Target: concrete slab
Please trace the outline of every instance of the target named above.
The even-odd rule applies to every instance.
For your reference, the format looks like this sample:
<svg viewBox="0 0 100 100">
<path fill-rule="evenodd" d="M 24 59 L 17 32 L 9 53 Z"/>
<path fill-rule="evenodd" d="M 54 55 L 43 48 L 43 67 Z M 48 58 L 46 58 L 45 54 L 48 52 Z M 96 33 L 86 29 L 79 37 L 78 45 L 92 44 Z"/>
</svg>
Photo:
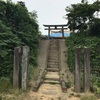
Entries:
<svg viewBox="0 0 100 100">
<path fill-rule="evenodd" d="M 48 54 L 49 44 L 50 40 L 41 40 L 40 43 L 38 52 L 37 63 L 37 67 L 42 68 L 46 68 L 47 64 L 47 58 Z"/>
</svg>

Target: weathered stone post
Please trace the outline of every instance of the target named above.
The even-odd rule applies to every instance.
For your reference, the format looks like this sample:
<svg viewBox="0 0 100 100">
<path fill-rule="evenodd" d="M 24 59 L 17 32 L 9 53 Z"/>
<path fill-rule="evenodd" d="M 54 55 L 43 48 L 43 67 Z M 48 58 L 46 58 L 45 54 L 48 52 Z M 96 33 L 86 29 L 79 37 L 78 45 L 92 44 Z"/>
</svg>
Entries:
<svg viewBox="0 0 100 100">
<path fill-rule="evenodd" d="M 80 66 L 81 68 L 80 63 L 81 59 L 80 61 L 81 57 L 80 59 L 81 52 L 81 48 L 76 48 L 75 53 L 75 92 L 80 93 L 81 92 L 80 79 Z"/>
<path fill-rule="evenodd" d="M 20 47 L 15 47 L 14 50 L 14 62 L 13 75 L 13 87 L 15 88 L 19 88 L 19 68 L 20 58 L 19 60 L 20 56 L 19 58 L 20 52 Z"/>
<path fill-rule="evenodd" d="M 23 90 L 27 89 L 28 81 L 28 73 L 29 59 L 29 47 L 27 46 L 23 46 L 22 51 L 22 89 L 25 89 Z"/>
<path fill-rule="evenodd" d="M 90 49 L 88 48 L 84 48 L 84 90 L 85 92 L 90 90 Z"/>
</svg>

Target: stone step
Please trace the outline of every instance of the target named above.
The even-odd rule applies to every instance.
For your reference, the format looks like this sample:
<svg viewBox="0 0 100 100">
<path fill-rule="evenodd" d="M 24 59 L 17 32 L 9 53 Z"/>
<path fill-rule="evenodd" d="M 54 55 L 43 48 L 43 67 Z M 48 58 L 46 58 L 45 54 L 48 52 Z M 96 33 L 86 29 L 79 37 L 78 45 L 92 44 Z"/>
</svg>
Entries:
<svg viewBox="0 0 100 100">
<path fill-rule="evenodd" d="M 59 57 L 51 56 L 50 57 L 49 55 L 48 60 L 58 60 L 59 62 Z"/>
<path fill-rule="evenodd" d="M 57 55 L 53 54 L 49 54 L 48 57 L 59 57 L 58 53 Z"/>
<path fill-rule="evenodd" d="M 59 52 L 50 51 L 49 54 L 59 55 Z"/>
<path fill-rule="evenodd" d="M 55 45 L 60 44 L 58 42 L 54 41 L 52 41 L 54 42 L 50 41 L 50 45 Z"/>
<path fill-rule="evenodd" d="M 49 52 L 49 55 L 59 55 L 59 51 L 58 53 Z"/>
<path fill-rule="evenodd" d="M 51 55 L 58 56 L 59 56 L 59 53 L 51 53 L 51 51 L 48 55 L 48 56 L 50 55 L 53 56 Z"/>
<path fill-rule="evenodd" d="M 48 48 L 59 48 L 59 46 L 51 46 Z"/>
<path fill-rule="evenodd" d="M 47 83 L 52 84 L 60 84 L 60 81 L 54 80 L 44 80 L 43 83 L 46 83 L 49 84 Z"/>
<path fill-rule="evenodd" d="M 51 68 L 55 67 L 58 68 L 59 66 L 59 64 L 48 64 L 47 66 Z"/>
<path fill-rule="evenodd" d="M 46 64 L 51 65 L 57 65 L 58 67 L 59 63 L 57 62 L 49 62 Z"/>
<path fill-rule="evenodd" d="M 57 60 L 48 60 L 48 62 L 58 62 L 59 64 L 59 61 Z"/>
<path fill-rule="evenodd" d="M 59 47 L 59 45 L 57 44 L 53 45 L 48 46 L 50 47 Z"/>
<path fill-rule="evenodd" d="M 59 44 L 54 44 L 56 45 L 51 45 L 48 47 L 59 47 Z"/>
<path fill-rule="evenodd" d="M 53 59 L 49 60 L 48 58 L 48 62 L 55 62 L 59 63 L 59 60 L 51 60 Z"/>
<path fill-rule="evenodd" d="M 58 54 L 59 56 L 59 52 L 57 51 L 50 51 L 49 54 L 56 54 L 57 55 Z"/>
<path fill-rule="evenodd" d="M 57 54 L 49 54 L 48 57 L 59 57 L 59 55 Z"/>
<path fill-rule="evenodd" d="M 58 60 L 59 62 L 59 58 L 49 57 L 48 60 L 56 60 L 54 61 Z"/>
<path fill-rule="evenodd" d="M 58 43 L 52 44 L 50 42 L 50 46 L 59 46 L 59 44 Z"/>
<path fill-rule="evenodd" d="M 52 53 L 59 53 L 59 51 L 58 50 L 54 51 L 54 50 L 49 51 Z"/>
<path fill-rule="evenodd" d="M 58 53 L 59 51 L 59 49 L 49 49 L 49 52 L 54 52 Z"/>
<path fill-rule="evenodd" d="M 47 68 L 58 68 L 59 70 L 59 66 L 53 65 L 48 65 Z"/>
<path fill-rule="evenodd" d="M 55 65 L 47 65 L 47 68 L 53 68 L 51 69 L 55 68 L 59 69 L 59 66 Z"/>
<path fill-rule="evenodd" d="M 57 63 L 50 62 L 46 65 L 53 67 L 54 66 L 59 66 L 59 63 Z"/>
<path fill-rule="evenodd" d="M 55 80 L 60 81 L 60 77 L 58 72 L 47 72 L 47 74 L 45 76 L 45 80 Z"/>
<path fill-rule="evenodd" d="M 53 41 L 55 40 L 51 41 L 50 40 L 50 44 L 52 44 L 53 45 L 58 43 L 58 41 Z"/>
<path fill-rule="evenodd" d="M 53 53 L 58 54 L 60 52 L 57 50 L 55 51 L 51 50 L 50 53 Z"/>
<path fill-rule="evenodd" d="M 60 49 L 58 48 L 49 48 L 50 52 L 51 50 L 55 50 L 55 51 Z"/>
<path fill-rule="evenodd" d="M 59 49 L 59 47 L 56 47 L 50 46 L 49 49 Z"/>
<path fill-rule="evenodd" d="M 49 55 L 59 56 L 58 55 L 60 54 L 58 53 L 51 53 L 50 51 Z"/>
<path fill-rule="evenodd" d="M 56 50 L 52 49 L 51 48 L 50 52 L 57 53 L 59 53 L 59 49 Z"/>
<path fill-rule="evenodd" d="M 48 47 L 59 47 L 59 44 L 54 44 L 56 45 L 51 45 Z"/>
<path fill-rule="evenodd" d="M 46 68 L 47 71 L 55 72 L 59 72 L 59 69 L 57 68 Z"/>
</svg>

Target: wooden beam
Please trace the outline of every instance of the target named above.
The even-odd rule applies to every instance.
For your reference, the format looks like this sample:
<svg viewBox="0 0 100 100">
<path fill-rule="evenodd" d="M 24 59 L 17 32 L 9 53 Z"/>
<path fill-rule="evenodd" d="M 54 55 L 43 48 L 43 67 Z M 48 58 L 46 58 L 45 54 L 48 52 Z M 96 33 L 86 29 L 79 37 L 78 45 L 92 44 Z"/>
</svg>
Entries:
<svg viewBox="0 0 100 100">
<path fill-rule="evenodd" d="M 65 26 L 67 26 L 67 24 L 64 24 L 60 25 L 44 25 L 42 26 L 49 27 L 55 27 L 56 26 L 57 27 L 62 26 L 60 27 Z"/>
<path fill-rule="evenodd" d="M 57 29 L 53 28 L 50 28 L 51 31 L 52 30 L 62 30 L 62 28 L 58 28 Z M 44 30 L 48 30 L 50 29 L 48 28 L 44 28 L 46 29 Z M 67 28 L 63 28 L 64 29 L 69 29 Z"/>
</svg>

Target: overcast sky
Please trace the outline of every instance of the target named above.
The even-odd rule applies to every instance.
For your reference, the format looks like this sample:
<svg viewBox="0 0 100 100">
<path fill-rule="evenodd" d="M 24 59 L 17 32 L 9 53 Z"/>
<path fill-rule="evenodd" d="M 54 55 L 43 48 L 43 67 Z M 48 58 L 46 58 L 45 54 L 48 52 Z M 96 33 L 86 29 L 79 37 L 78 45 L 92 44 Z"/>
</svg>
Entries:
<svg viewBox="0 0 100 100">
<path fill-rule="evenodd" d="M 42 34 L 47 34 L 47 31 L 44 31 L 43 23 L 44 24 L 65 24 L 68 22 L 63 18 L 66 13 L 65 9 L 67 5 L 68 6 L 72 4 L 79 3 L 82 1 L 80 0 L 11 0 L 16 3 L 17 1 L 21 1 L 25 2 L 26 6 L 30 12 L 34 10 L 37 11 L 38 18 L 38 22 L 40 27 L 40 32 L 41 30 Z M 90 3 L 94 1 L 95 0 L 88 0 Z"/>
</svg>

